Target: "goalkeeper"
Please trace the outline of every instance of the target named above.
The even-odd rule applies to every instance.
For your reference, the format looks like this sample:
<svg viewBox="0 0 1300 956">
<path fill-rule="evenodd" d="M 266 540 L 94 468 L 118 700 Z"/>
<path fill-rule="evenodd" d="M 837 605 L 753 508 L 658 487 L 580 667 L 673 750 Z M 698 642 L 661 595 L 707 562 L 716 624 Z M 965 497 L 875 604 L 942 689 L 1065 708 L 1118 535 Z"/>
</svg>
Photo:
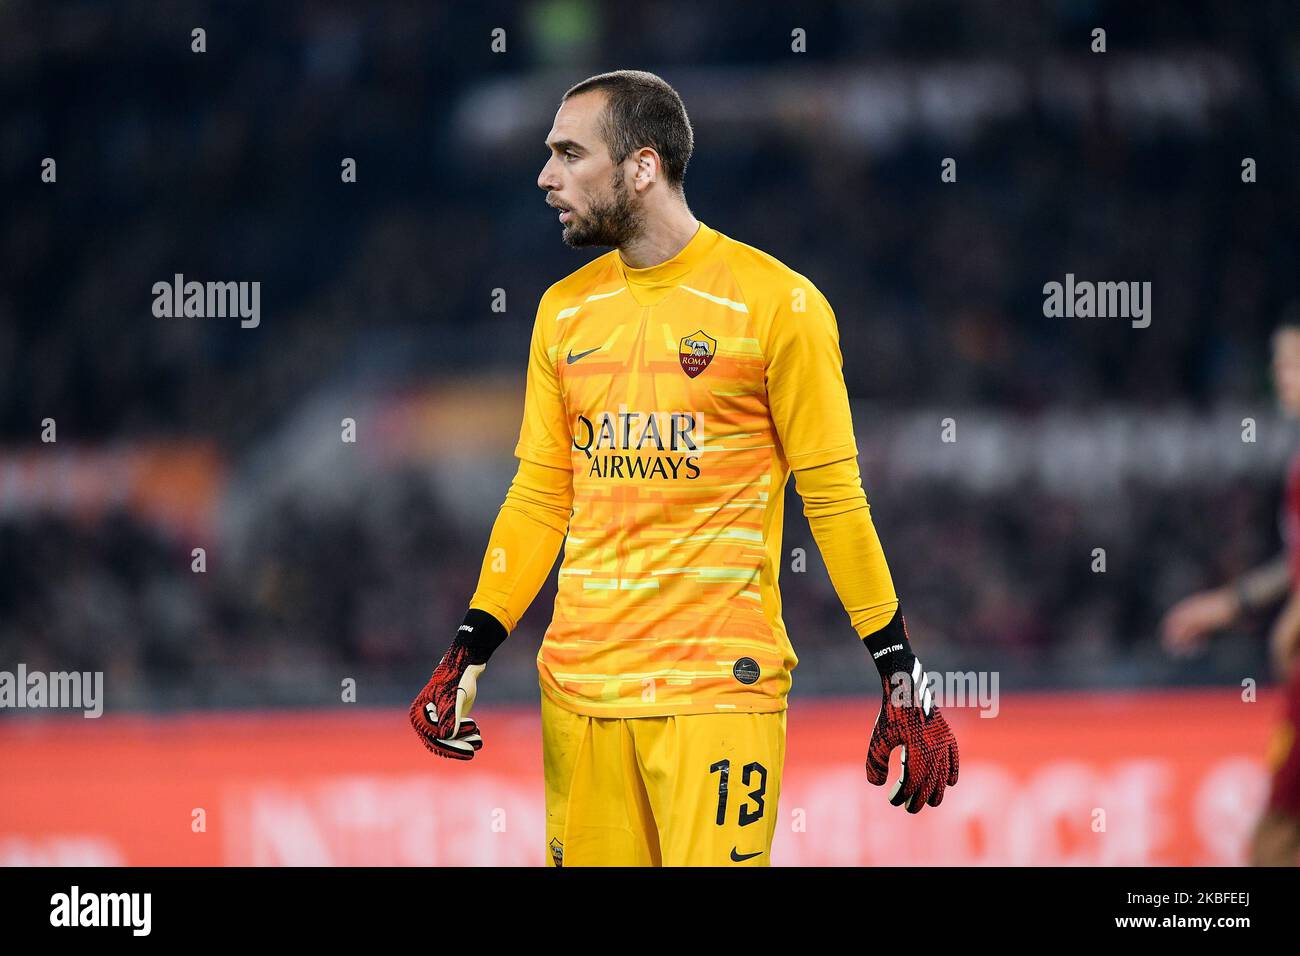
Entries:
<svg viewBox="0 0 1300 956">
<path fill-rule="evenodd" d="M 553 615 L 538 654 L 546 796 L 546 859 L 553 865 L 764 865 L 769 862 L 785 751 L 785 709 L 796 657 L 783 622 L 778 584 L 785 486 L 791 475 L 836 592 L 877 669 L 881 704 L 867 745 L 866 772 L 871 784 L 886 785 L 891 752 L 900 749 L 901 767 L 887 798 L 910 813 L 937 806 L 958 778 L 957 742 L 926 688 L 860 481 L 835 316 L 824 296 L 802 274 L 695 219 L 686 203 L 682 183 L 694 136 L 677 92 L 653 73 L 620 71 L 589 78 L 566 92 L 547 140 L 550 155 L 538 179 L 571 247 L 613 247 L 546 291 L 534 320 L 515 477 L 492 529 L 476 590 L 459 631 L 410 711 L 412 725 L 430 751 L 447 758 L 470 760 L 485 743 L 471 711 L 489 657 L 514 628 L 565 547 Z"/>
</svg>

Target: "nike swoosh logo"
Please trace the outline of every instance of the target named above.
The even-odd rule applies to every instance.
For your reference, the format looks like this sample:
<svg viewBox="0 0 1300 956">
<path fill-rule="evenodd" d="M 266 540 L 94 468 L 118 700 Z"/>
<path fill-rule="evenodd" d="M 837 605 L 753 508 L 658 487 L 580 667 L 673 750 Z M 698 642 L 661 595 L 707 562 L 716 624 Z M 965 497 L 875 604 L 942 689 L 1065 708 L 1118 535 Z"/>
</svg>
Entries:
<svg viewBox="0 0 1300 956">
<path fill-rule="evenodd" d="M 759 851 L 745 855 L 738 854 L 737 850 L 734 846 L 730 854 L 732 862 L 741 862 L 761 855 L 763 851 Z"/>
<path fill-rule="evenodd" d="M 597 351 L 601 348 L 599 347 L 595 347 L 575 355 L 571 349 L 569 351 L 567 357 L 567 363 L 572 364 L 578 361 L 584 357 Z"/>
</svg>

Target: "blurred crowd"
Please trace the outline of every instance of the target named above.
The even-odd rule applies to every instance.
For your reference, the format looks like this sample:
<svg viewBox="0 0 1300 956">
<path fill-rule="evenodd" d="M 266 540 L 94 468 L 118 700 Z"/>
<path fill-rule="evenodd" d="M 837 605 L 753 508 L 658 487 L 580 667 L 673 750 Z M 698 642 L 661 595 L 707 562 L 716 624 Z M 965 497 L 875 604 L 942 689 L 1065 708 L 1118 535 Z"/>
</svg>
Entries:
<svg viewBox="0 0 1300 956">
<path fill-rule="evenodd" d="M 1197 405 L 1267 400 L 1267 334 L 1296 290 L 1300 219 L 1296 109 L 1300 91 L 1300 19 L 1289 5 L 1050 3 L 1007 14 L 1002 3 L 825 3 L 792 14 L 781 5 L 582 2 L 399 4 L 46 4 L 25 0 L 0 7 L 0 443 L 31 447 L 50 416 L 62 441 L 93 444 L 196 435 L 215 439 L 236 464 L 318 388 L 359 373 L 416 385 L 476 367 L 523 370 L 533 309 L 541 292 L 591 255 L 566 249 L 535 185 L 549 112 L 526 147 L 491 150 L 465 142 L 453 118 L 465 93 L 500 78 L 561 77 L 565 85 L 605 69 L 635 65 L 666 76 L 703 64 L 722 70 L 827 72 L 877 64 L 995 59 L 1022 65 L 1071 56 L 1102 72 L 1110 61 L 1087 53 L 1089 30 L 1104 24 L 1118 53 L 1215 52 L 1242 73 L 1246 93 L 1198 121 L 1139 129 L 1099 109 L 1071 117 L 1030 108 L 977 127 L 959 142 L 916 135 L 886 149 L 828 147 L 814 137 L 699 129 L 686 194 L 698 218 L 785 261 L 817 283 L 837 311 L 851 396 L 899 408 L 948 403 L 1030 414 L 1051 407 Z M 123 512 L 102 523 L 49 514 L 0 515 L 0 660 L 110 669 L 146 703 L 282 702 L 363 671 L 382 697 L 419 678 L 464 608 L 485 538 L 465 541 L 420 473 L 398 472 L 345 507 L 310 512 L 285 501 L 266 515 L 252 562 L 191 574 L 187 545 Z M 874 512 L 915 628 L 956 660 L 1021 668 L 1025 682 L 1126 681 L 1134 654 L 1148 653 L 1160 609 L 1184 590 L 1265 557 L 1276 546 L 1275 483 L 1206 484 L 1178 497 L 1135 486 L 1109 536 L 1110 570 L 1086 572 L 1099 518 L 1041 489 L 977 496 L 944 485 L 883 489 Z M 1083 279 L 1153 283 L 1153 324 L 1138 331 L 1122 320 L 1044 319 L 1041 286 L 1070 272 Z M 155 319 L 150 288 L 178 272 L 194 279 L 261 281 L 263 320 L 255 330 L 228 319 Z M 858 653 L 820 567 L 782 577 L 795 645 Z M 501 669 L 523 688 L 546 613 L 534 610 Z M 832 688 L 838 671 L 807 664 L 807 687 Z M 787 536 L 812 543 L 792 502 Z M 790 54 L 791 26 L 808 31 L 808 53 Z M 939 182 L 943 156 L 958 157 L 958 182 Z M 1242 157 L 1258 159 L 1258 182 L 1241 182 Z M 358 182 L 340 182 L 342 158 L 357 159 Z M 57 160 L 57 183 L 39 182 L 44 157 Z M 206 28 L 207 53 L 191 53 L 193 28 Z M 504 316 L 489 308 L 496 288 L 509 293 Z M 506 29 L 507 53 L 489 47 L 496 27 Z M 1165 674 L 1155 657 L 1135 675 Z"/>
<path fill-rule="evenodd" d="M 366 14 L 310 4 L 167 7 L 167 17 L 150 16 L 148 5 L 12 3 L 0 12 L 0 144 L 6 211 L 0 230 L 0 436 L 30 442 L 39 419 L 52 415 L 89 439 L 200 432 L 237 444 L 254 440 L 315 383 L 346 371 L 394 337 L 397 373 L 429 376 L 466 362 L 517 367 L 526 350 L 526 327 L 540 292 L 590 255 L 565 249 L 535 184 L 550 114 L 536 116 L 536 142 L 486 155 L 460 140 L 451 116 L 466 89 L 547 66 L 563 10 L 570 10 L 570 44 L 592 51 L 566 69 L 572 81 L 615 63 L 672 71 L 708 57 L 720 67 L 789 67 L 787 14 L 753 5 L 657 4 L 664 30 L 627 31 L 616 4 L 553 3 L 368 6 Z M 978 128 L 967 142 L 906 141 L 888 150 L 827 148 L 813 137 L 721 136 L 701 127 L 687 195 L 702 220 L 789 263 L 824 289 L 842 322 L 848 383 L 855 395 L 904 403 L 956 399 L 1029 408 L 1100 401 L 1199 402 L 1254 395 L 1264 385 L 1265 333 L 1294 292 L 1300 217 L 1296 126 L 1275 118 L 1294 114 L 1300 85 L 1299 18 L 1262 3 L 1248 15 L 1229 6 L 1052 4 L 1011 22 L 993 5 L 840 4 L 814 8 L 804 69 L 831 71 L 879 61 L 1001 57 L 1021 65 L 1071 53 L 1088 23 L 1105 21 L 1126 53 L 1194 48 L 1221 53 L 1244 72 L 1248 94 L 1201 123 L 1135 130 L 1103 111 L 1074 118 L 1026 110 Z M 1154 323 L 1139 333 L 1121 322 L 1044 320 L 1041 286 L 1070 272 L 1082 279 L 1153 282 Z M 262 282 L 264 320 L 255 331 L 221 320 L 154 319 L 151 284 L 173 277 Z M 208 53 L 190 53 L 189 28 L 207 23 Z M 492 26 L 506 28 L 512 53 L 489 52 Z M 939 159 L 958 158 L 958 183 L 939 183 Z M 58 161 L 57 185 L 37 181 L 42 158 Z M 1240 182 L 1240 159 L 1258 160 L 1258 183 Z M 358 183 L 340 183 L 342 157 L 357 159 Z M 489 308 L 495 288 L 510 293 L 506 318 Z"/>
</svg>

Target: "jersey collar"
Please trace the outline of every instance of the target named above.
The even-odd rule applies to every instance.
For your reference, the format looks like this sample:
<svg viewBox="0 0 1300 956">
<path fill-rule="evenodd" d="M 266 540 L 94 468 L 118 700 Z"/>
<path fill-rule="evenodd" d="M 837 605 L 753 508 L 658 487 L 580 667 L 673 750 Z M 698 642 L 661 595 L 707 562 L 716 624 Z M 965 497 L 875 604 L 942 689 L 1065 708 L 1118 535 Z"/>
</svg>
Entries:
<svg viewBox="0 0 1300 956">
<path fill-rule="evenodd" d="M 707 255 L 716 241 L 718 233 L 700 220 L 697 230 L 690 240 L 677 254 L 661 263 L 641 269 L 632 268 L 623 261 L 621 254 L 616 249 L 615 258 L 619 269 L 625 282 L 634 293 L 639 291 L 650 292 L 665 291 L 678 285 Z"/>
</svg>

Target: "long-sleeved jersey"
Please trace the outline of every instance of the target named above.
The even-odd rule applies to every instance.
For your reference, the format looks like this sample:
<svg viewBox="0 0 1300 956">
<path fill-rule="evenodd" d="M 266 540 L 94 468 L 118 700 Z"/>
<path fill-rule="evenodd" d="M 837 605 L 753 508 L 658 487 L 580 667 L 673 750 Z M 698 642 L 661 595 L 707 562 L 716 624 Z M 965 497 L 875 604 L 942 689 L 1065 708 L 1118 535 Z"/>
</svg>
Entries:
<svg viewBox="0 0 1300 956">
<path fill-rule="evenodd" d="M 814 284 L 775 259 L 703 225 L 677 256 L 647 269 L 628 268 L 616 250 L 599 257 L 548 289 L 540 303 L 532 335 L 523 421 L 515 453 L 522 465 L 492 537 L 473 605 L 498 615 L 510 629 L 535 594 L 568 524 L 554 614 L 537 658 L 543 691 L 559 705 L 578 713 L 614 717 L 783 709 L 796 658 L 783 621 L 779 588 L 784 489 L 792 470 L 835 586 L 861 634 L 887 621 L 897 603 L 857 474 L 855 445 L 834 313 Z"/>
</svg>

